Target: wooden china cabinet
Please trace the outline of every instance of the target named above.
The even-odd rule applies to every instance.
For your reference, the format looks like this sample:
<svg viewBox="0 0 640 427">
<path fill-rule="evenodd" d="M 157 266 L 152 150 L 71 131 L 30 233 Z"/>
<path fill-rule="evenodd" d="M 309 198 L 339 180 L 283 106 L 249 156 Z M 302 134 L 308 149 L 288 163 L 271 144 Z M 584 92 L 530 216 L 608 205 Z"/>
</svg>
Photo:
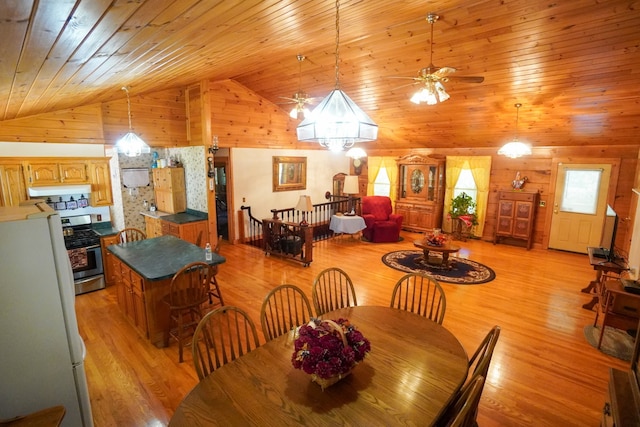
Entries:
<svg viewBox="0 0 640 427">
<path fill-rule="evenodd" d="M 414 155 L 402 157 L 398 161 L 398 181 L 399 185 L 398 192 L 398 198 L 395 205 L 395 213 L 403 215 L 403 229 L 422 232 L 441 227 L 443 211 L 445 160 Z"/>
</svg>

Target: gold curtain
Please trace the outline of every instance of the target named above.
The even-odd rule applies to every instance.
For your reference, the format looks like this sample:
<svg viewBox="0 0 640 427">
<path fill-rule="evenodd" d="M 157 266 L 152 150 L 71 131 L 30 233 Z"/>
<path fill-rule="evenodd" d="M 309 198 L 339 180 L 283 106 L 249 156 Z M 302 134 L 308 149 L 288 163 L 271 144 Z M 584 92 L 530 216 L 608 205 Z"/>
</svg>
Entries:
<svg viewBox="0 0 640 427">
<path fill-rule="evenodd" d="M 482 237 L 486 216 L 491 166 L 491 156 L 446 156 L 446 185 L 443 216 L 443 224 L 446 224 L 445 231 L 451 232 L 451 222 L 448 216 L 453 196 L 454 189 L 462 169 L 469 168 L 477 186 L 476 211 L 477 220 L 479 224 L 473 228 L 473 235 L 476 237 Z"/>
<path fill-rule="evenodd" d="M 368 174 L 367 178 L 368 182 L 367 191 L 367 195 L 373 195 L 374 186 L 375 180 L 377 176 L 382 165 L 383 157 L 375 157 L 369 156 L 367 159 L 368 170 Z"/>
<path fill-rule="evenodd" d="M 375 181 L 381 168 L 385 167 L 390 183 L 390 193 L 389 197 L 393 203 L 397 198 L 397 191 L 398 169 L 395 157 L 376 157 L 368 157 L 368 182 L 367 195 L 373 195 Z"/>
<path fill-rule="evenodd" d="M 446 156 L 445 193 L 443 207 L 443 230 L 447 232 L 452 232 L 452 224 L 449 218 L 449 212 L 451 208 L 451 201 L 453 197 L 454 189 L 462 169 L 463 169 L 467 158 L 458 156 Z"/>
<path fill-rule="evenodd" d="M 477 187 L 476 213 L 478 224 L 473 230 L 473 236 L 482 238 L 485 223 L 487 208 L 489 191 L 492 156 L 475 156 L 473 157 L 468 157 L 468 161 L 469 167 Z"/>
</svg>

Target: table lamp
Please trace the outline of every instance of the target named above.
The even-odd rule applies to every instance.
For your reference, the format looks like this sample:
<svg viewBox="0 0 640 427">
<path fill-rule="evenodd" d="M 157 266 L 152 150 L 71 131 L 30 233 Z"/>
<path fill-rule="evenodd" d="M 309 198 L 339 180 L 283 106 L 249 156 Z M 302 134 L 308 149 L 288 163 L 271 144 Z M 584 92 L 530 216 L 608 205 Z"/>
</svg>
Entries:
<svg viewBox="0 0 640 427">
<path fill-rule="evenodd" d="M 311 201 L 310 196 L 305 195 L 301 195 L 295 208 L 297 210 L 302 212 L 302 221 L 300 222 L 300 226 L 308 226 L 308 224 L 305 217 L 305 213 L 313 211 L 313 206 Z"/>
<path fill-rule="evenodd" d="M 349 175 L 345 177 L 343 193 L 349 195 L 349 201 L 348 208 L 349 210 L 348 215 L 355 215 L 355 207 L 353 195 L 359 193 L 359 189 L 358 176 L 354 175 Z"/>
</svg>

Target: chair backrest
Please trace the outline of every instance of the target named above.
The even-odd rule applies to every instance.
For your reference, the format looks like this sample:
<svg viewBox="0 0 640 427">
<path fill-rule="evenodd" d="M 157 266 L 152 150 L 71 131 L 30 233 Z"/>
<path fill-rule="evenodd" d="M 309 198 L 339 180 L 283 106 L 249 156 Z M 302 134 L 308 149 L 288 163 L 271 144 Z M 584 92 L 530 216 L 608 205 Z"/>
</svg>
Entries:
<svg viewBox="0 0 640 427">
<path fill-rule="evenodd" d="M 475 375 L 469 383 L 465 384 L 458 398 L 453 406 L 453 410 L 451 414 L 452 418 L 449 420 L 443 420 L 446 422 L 437 425 L 452 427 L 470 427 L 477 426 L 476 422 L 477 410 L 483 389 L 485 378 L 480 375 Z"/>
<path fill-rule="evenodd" d="M 198 305 L 208 301 L 209 289 L 209 282 L 212 275 L 211 267 L 207 263 L 201 262 L 195 262 L 187 265 L 180 269 L 173 277 L 170 284 L 169 303 L 171 309 L 179 309 Z"/>
<path fill-rule="evenodd" d="M 263 332 L 266 340 L 269 341 L 288 332 L 292 329 L 308 322 L 313 316 L 310 303 L 307 297 L 299 287 L 289 284 L 285 284 L 276 287 L 269 292 L 262 303 L 261 312 L 261 323 Z"/>
<path fill-rule="evenodd" d="M 335 310 L 340 308 L 352 306 L 357 306 L 357 300 L 353 283 L 347 273 L 340 268 L 332 267 L 324 270 L 319 273 L 314 280 L 312 290 L 312 299 L 315 310 L 318 316 L 327 312 Z"/>
<path fill-rule="evenodd" d="M 469 361 L 469 368 L 471 376 L 480 375 L 486 378 L 493 353 L 500 334 L 501 328 L 496 325 L 487 334 Z M 475 368 L 471 368 L 475 365 Z"/>
<path fill-rule="evenodd" d="M 193 360 L 198 377 L 202 380 L 217 368 L 244 355 L 259 346 L 259 340 L 255 324 L 245 311 L 235 306 L 223 306 L 209 312 L 200 321 L 195 331 L 192 343 Z"/>
<path fill-rule="evenodd" d="M 119 243 L 122 243 L 142 240 L 146 239 L 146 234 L 142 231 L 136 228 L 123 228 L 119 233 Z"/>
<path fill-rule="evenodd" d="M 409 311 L 426 317 L 442 325 L 446 309 L 446 300 L 444 292 L 440 285 L 433 277 L 421 274 L 409 273 L 401 278 L 396 284 L 393 291 L 390 307 Z"/>
<path fill-rule="evenodd" d="M 363 196 L 362 199 L 362 205 L 361 210 L 363 215 L 368 214 L 373 215 L 376 221 L 383 221 L 388 220 L 389 216 L 393 211 L 391 200 L 388 196 Z"/>
</svg>

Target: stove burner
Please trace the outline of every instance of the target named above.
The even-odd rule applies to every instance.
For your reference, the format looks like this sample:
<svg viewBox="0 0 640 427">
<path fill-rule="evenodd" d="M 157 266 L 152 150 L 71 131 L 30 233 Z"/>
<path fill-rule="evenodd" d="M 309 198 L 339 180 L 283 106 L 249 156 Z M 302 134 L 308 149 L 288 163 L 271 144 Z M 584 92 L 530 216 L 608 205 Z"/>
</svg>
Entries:
<svg viewBox="0 0 640 427">
<path fill-rule="evenodd" d="M 100 246 L 100 237 L 91 229 L 81 228 L 77 228 L 73 227 L 73 234 L 64 236 L 65 245 L 66 249 L 74 249 L 95 246 Z"/>
</svg>

